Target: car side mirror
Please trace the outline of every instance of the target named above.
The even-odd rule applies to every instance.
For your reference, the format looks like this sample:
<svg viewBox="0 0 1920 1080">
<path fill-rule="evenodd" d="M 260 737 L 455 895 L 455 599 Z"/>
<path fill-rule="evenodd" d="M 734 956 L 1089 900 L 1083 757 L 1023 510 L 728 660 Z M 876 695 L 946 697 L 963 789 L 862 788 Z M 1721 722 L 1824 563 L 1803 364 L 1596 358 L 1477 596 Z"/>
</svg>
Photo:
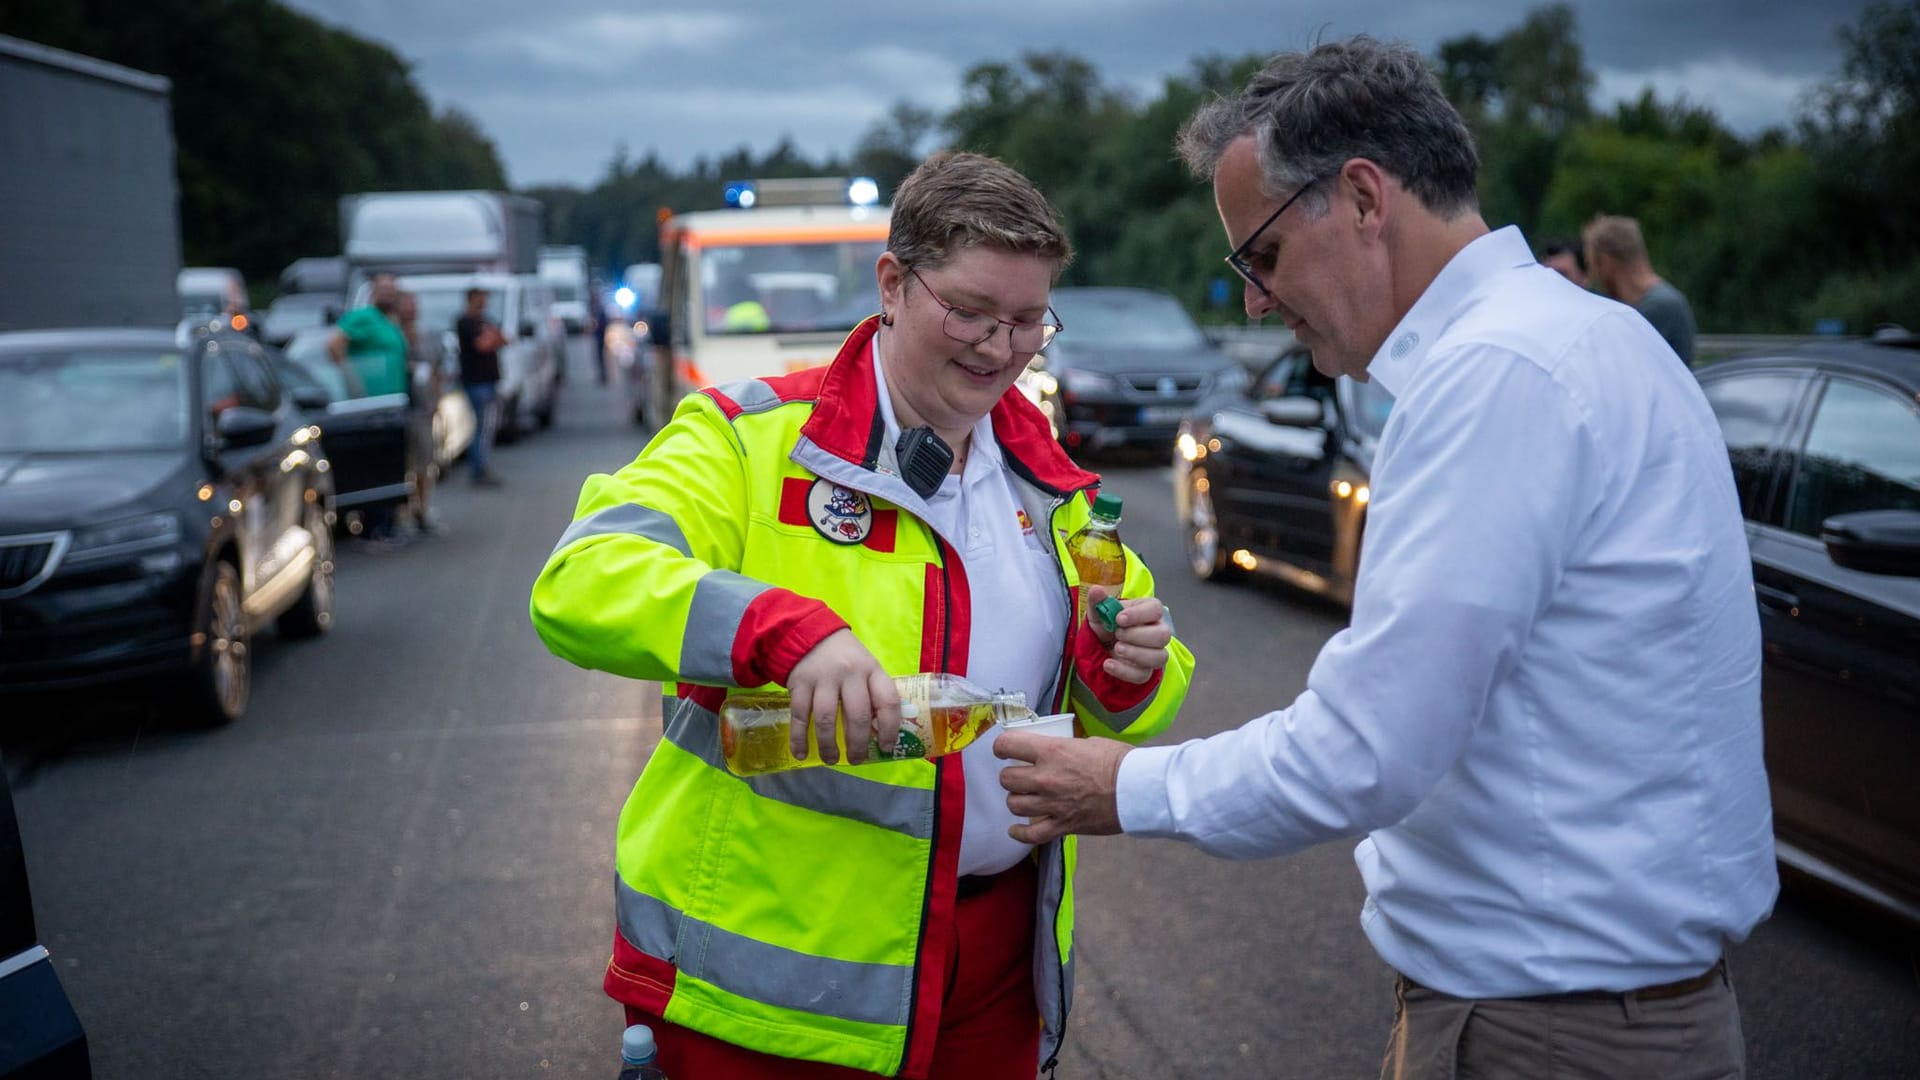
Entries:
<svg viewBox="0 0 1920 1080">
<path fill-rule="evenodd" d="M 523 321 L 518 328 L 518 336 L 525 338 L 530 338 L 534 336 L 536 331 L 535 324 L 531 321 Z"/>
<path fill-rule="evenodd" d="M 1320 399 L 1302 396 L 1290 396 L 1261 402 L 1260 410 L 1269 422 L 1279 426 L 1306 428 L 1324 428 L 1325 409 Z"/>
<path fill-rule="evenodd" d="M 324 410 L 331 402 L 330 397 L 323 388 L 312 386 L 299 386 L 293 388 L 290 395 L 296 406 L 304 411 Z"/>
<path fill-rule="evenodd" d="M 254 447 L 266 444 L 278 429 L 278 421 L 273 413 L 257 408 L 245 406 L 234 406 L 222 411 L 217 420 L 215 429 L 220 449 L 225 450 Z"/>
<path fill-rule="evenodd" d="M 1920 578 L 1920 510 L 1885 509 L 1850 512 L 1833 516 L 1823 521 L 1820 537 L 1834 563 L 1846 568 L 1867 573 Z"/>
</svg>

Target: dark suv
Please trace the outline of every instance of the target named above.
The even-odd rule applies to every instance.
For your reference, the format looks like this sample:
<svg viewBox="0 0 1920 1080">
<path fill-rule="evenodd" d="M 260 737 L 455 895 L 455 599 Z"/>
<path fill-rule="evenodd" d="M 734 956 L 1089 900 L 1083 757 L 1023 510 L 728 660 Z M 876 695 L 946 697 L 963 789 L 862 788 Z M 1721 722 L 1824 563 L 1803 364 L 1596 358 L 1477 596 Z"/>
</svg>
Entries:
<svg viewBox="0 0 1920 1080">
<path fill-rule="evenodd" d="M 1204 395 L 1245 386 L 1248 372 L 1210 342 L 1171 295 L 1137 288 L 1072 287 L 1053 290 L 1051 302 L 1065 330 L 1053 340 L 1027 377 L 1037 383 L 1040 408 L 1048 413 L 1063 443 L 1070 448 L 1094 450 L 1133 445 L 1160 451 L 1171 447 L 1180 422 Z"/>
<path fill-rule="evenodd" d="M 1766 755 L 1781 862 L 1920 922 L 1920 728 L 1920 449 L 1920 338 L 1897 334 L 1871 341 L 1812 346 L 1747 356 L 1704 367 L 1698 375 L 1726 436 L 1747 523 L 1764 644 L 1763 689 Z"/>
<path fill-rule="evenodd" d="M 209 722 L 228 722 L 244 712 L 250 693 L 251 639 L 256 628 L 275 619 L 285 637 L 313 636 L 327 629 L 333 618 L 332 483 L 314 428 L 275 381 L 262 346 L 243 334 L 89 329 L 0 334 L 0 692 L 77 685 L 111 677 L 167 672 L 184 675 L 195 715 Z"/>
</svg>

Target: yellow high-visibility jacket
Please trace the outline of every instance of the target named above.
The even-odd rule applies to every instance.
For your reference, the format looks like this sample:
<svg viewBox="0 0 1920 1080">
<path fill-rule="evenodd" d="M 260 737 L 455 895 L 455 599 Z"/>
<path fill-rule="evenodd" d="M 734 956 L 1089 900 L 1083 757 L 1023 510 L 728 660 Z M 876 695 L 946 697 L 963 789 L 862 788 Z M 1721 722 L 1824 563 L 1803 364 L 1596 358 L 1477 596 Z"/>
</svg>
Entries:
<svg viewBox="0 0 1920 1080">
<path fill-rule="evenodd" d="M 531 618 L 552 652 L 582 666 L 667 684 L 664 736 L 621 813 L 616 854 L 616 935 L 604 986 L 616 999 L 745 1048 L 892 1075 L 924 1077 L 932 1056 L 951 940 L 965 789 L 959 758 L 811 768 L 740 779 L 725 769 L 717 713 L 724 688 L 784 684 L 796 662 L 829 634 L 848 626 L 889 673 L 966 672 L 971 618 L 1019 618 L 1019 612 L 974 612 L 957 549 L 907 508 L 922 504 L 897 474 L 877 401 L 871 319 L 854 330 L 830 366 L 693 393 L 632 465 L 586 480 L 575 516 L 533 588 Z M 1118 681 L 1100 669 L 1107 654 L 1083 625 L 1070 626 L 1050 711 L 1073 710 L 1088 732 L 1137 742 L 1166 728 L 1187 691 L 1193 656 L 1176 639 L 1166 669 L 1143 686 Z M 1072 465 L 1036 408 L 1014 389 L 992 411 L 993 428 L 1030 519 L 1051 529 L 1064 593 L 1080 584 L 1063 540 L 1086 521 L 1097 477 Z M 1035 969 L 1044 1066 L 1057 1053 L 1071 997 L 1074 841 L 1041 847 Z M 1129 551 L 1123 596 L 1151 594 L 1149 570 Z"/>
</svg>

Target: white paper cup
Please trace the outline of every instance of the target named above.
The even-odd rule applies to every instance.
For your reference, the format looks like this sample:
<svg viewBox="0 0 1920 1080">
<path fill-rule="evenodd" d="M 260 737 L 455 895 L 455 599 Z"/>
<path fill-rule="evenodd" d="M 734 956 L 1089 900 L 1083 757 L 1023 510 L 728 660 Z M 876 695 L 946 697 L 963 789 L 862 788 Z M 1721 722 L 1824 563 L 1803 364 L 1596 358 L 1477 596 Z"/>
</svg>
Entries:
<svg viewBox="0 0 1920 1080">
<path fill-rule="evenodd" d="M 1053 737 L 1069 738 L 1073 737 L 1073 729 L 1074 713 L 1046 715 L 1007 721 L 1001 725 L 1004 731 L 1030 733 Z"/>
</svg>

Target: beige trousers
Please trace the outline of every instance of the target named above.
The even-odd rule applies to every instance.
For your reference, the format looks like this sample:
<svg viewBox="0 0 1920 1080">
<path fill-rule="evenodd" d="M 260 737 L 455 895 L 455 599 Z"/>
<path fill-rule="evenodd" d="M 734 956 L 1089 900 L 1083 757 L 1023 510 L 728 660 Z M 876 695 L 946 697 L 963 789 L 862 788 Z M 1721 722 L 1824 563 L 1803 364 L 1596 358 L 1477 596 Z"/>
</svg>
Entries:
<svg viewBox="0 0 1920 1080">
<path fill-rule="evenodd" d="M 1564 995 L 1519 999 L 1461 999 L 1397 979 L 1395 1019 L 1381 1073 L 1382 1080 L 1704 1080 L 1741 1080 L 1746 1076 L 1744 1046 L 1735 994 L 1723 966 L 1705 987 L 1679 996 L 1644 1000 L 1635 995 Z"/>
</svg>

